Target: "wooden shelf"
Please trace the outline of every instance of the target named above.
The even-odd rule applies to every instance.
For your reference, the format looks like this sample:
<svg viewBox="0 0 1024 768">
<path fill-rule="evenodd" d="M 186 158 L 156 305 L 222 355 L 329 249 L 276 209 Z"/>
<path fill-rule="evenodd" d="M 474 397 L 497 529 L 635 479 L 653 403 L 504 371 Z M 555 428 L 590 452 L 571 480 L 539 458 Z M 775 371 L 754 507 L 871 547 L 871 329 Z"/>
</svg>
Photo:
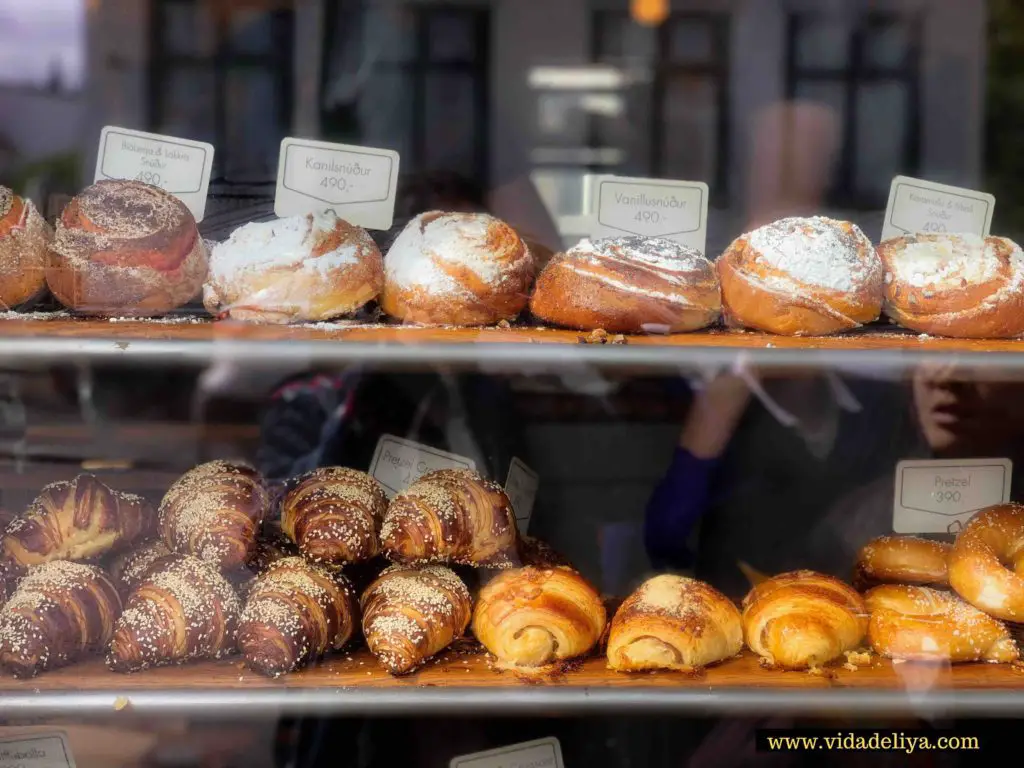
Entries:
<svg viewBox="0 0 1024 768">
<path fill-rule="evenodd" d="M 128 675 L 112 673 L 97 659 L 46 673 L 30 680 L 0 679 L 0 706 L 6 711 L 25 709 L 42 712 L 87 711 L 101 714 L 124 710 L 165 711 L 180 706 L 190 711 L 241 706 L 249 710 L 414 711 L 441 696 L 441 711 L 460 710 L 460 703 L 500 712 L 503 708 L 516 709 L 518 704 L 551 705 L 574 711 L 642 706 L 677 711 L 717 709 L 762 708 L 775 700 L 782 709 L 815 711 L 830 706 L 839 711 L 854 710 L 865 694 L 873 707 L 888 706 L 898 712 L 948 700 L 950 693 L 961 706 L 971 706 L 971 693 L 983 696 L 974 703 L 1007 706 L 999 695 L 1008 694 L 1013 711 L 1024 711 L 1024 669 L 1014 665 L 973 664 L 949 666 L 891 662 L 873 656 L 870 664 L 855 669 L 835 667 L 818 674 L 763 669 L 749 652 L 695 675 L 669 672 L 626 674 L 609 671 L 603 657 L 588 658 L 561 674 L 532 679 L 496 669 L 475 643 L 467 642 L 441 654 L 417 672 L 399 678 L 388 675 L 365 649 L 328 659 L 315 667 L 273 680 L 247 669 L 239 658 L 154 669 Z"/>
</svg>

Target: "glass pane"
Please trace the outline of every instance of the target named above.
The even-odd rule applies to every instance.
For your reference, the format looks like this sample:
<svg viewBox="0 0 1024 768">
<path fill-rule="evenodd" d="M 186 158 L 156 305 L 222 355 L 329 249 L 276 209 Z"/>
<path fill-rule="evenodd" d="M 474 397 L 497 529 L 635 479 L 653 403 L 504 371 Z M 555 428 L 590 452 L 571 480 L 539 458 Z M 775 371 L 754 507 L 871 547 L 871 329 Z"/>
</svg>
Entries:
<svg viewBox="0 0 1024 768">
<path fill-rule="evenodd" d="M 909 120 L 908 95 L 905 84 L 900 82 L 861 85 L 857 93 L 857 145 L 855 149 L 855 186 L 858 192 L 878 201 L 879 206 L 884 206 L 892 177 L 904 171 L 904 151 L 905 131 Z"/>
<path fill-rule="evenodd" d="M 808 17 L 801 17 L 797 23 L 796 50 L 796 59 L 797 67 L 803 69 L 842 69 L 848 65 L 850 32 L 848 25 L 841 20 L 827 17 L 818 18 Z"/>
<path fill-rule="evenodd" d="M 669 58 L 676 63 L 699 63 L 704 64 L 713 63 L 715 59 L 714 40 L 714 29 L 712 23 L 707 20 L 680 19 L 670 27 L 669 44 Z"/>
<path fill-rule="evenodd" d="M 620 150 L 620 161 L 624 165 L 616 171 L 647 174 L 652 121 L 651 116 L 651 89 L 643 84 L 628 89 L 618 95 L 618 105 L 609 111 L 590 110 L 596 149 L 614 148 Z"/>
<path fill-rule="evenodd" d="M 401 155 L 402 171 L 416 170 L 418 158 L 413 157 L 411 137 L 414 122 L 412 82 L 408 75 L 400 71 L 381 68 L 372 73 L 361 90 L 358 105 L 359 134 L 362 141 L 371 146 L 393 149 Z"/>
<path fill-rule="evenodd" d="M 225 106 L 226 132 L 224 170 L 230 178 L 270 178 L 275 174 L 280 141 L 283 137 L 283 130 L 279 123 L 281 106 L 273 72 L 256 69 L 243 69 L 229 72 L 226 79 Z"/>
<path fill-rule="evenodd" d="M 868 65 L 873 67 L 894 69 L 903 66 L 907 59 L 909 52 L 909 29 L 907 25 L 898 22 L 884 25 L 876 25 L 868 28 L 865 37 L 865 55 Z"/>
<path fill-rule="evenodd" d="M 425 130 L 425 148 L 424 169 L 452 171 L 476 177 L 476 150 L 482 137 L 478 133 L 474 99 L 474 79 L 470 74 L 438 72 L 427 74 L 426 81 L 424 126 Z"/>
<path fill-rule="evenodd" d="M 216 127 L 215 77 L 212 67 L 192 67 L 170 71 L 160 90 L 158 109 L 159 121 L 155 131 L 192 139 L 217 143 Z"/>
<path fill-rule="evenodd" d="M 640 26 L 632 22 L 628 16 L 609 13 L 595 15 L 597 43 L 597 57 L 599 61 L 618 62 L 629 60 L 649 60 L 655 56 L 657 38 L 654 29 Z"/>
<path fill-rule="evenodd" d="M 264 11 L 249 9 L 239 9 L 232 11 L 229 22 L 229 33 L 230 47 L 233 52 L 245 54 L 268 54 L 273 52 L 274 42 L 274 14 Z"/>
<path fill-rule="evenodd" d="M 811 81 L 797 82 L 796 93 L 796 100 L 812 102 L 829 109 L 833 112 L 837 125 L 843 125 L 845 117 L 845 87 L 843 83 L 838 81 L 825 82 Z"/>
<path fill-rule="evenodd" d="M 381 3 L 368 6 L 365 11 L 363 22 L 363 44 L 368 57 L 372 60 L 391 62 L 409 62 L 415 57 L 416 43 L 416 12 L 411 8 L 390 4 Z"/>
<path fill-rule="evenodd" d="M 429 54 L 430 58 L 437 61 L 453 61 L 468 62 L 476 59 L 478 43 L 475 33 L 476 29 L 474 15 L 464 13 L 431 13 L 429 19 L 428 26 Z"/>
<path fill-rule="evenodd" d="M 713 78 L 679 76 L 667 82 L 663 110 L 663 169 L 658 169 L 668 178 L 695 179 L 711 182 L 715 179 L 718 141 L 727 139 L 718 135 L 718 89 Z"/>
<path fill-rule="evenodd" d="M 216 47 L 216 34 L 208 4 L 195 2 L 169 2 L 161 5 L 160 10 L 162 21 L 160 32 L 164 49 L 167 54 L 176 56 L 207 57 L 214 55 Z"/>
</svg>

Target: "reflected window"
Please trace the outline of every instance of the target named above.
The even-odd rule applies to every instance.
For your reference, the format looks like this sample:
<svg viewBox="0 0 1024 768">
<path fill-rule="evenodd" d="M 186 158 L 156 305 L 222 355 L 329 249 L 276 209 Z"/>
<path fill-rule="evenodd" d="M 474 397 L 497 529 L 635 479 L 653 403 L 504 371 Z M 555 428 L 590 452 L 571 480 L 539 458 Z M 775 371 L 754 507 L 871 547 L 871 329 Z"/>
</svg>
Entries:
<svg viewBox="0 0 1024 768">
<path fill-rule="evenodd" d="M 920 49 L 921 19 L 916 16 L 870 14 L 852 25 L 847 19 L 820 15 L 796 14 L 788 19 L 787 98 L 813 101 L 831 108 L 843 130 L 829 197 L 830 205 L 858 209 L 885 208 L 892 176 L 918 173 L 920 158 Z"/>
<path fill-rule="evenodd" d="M 275 177 L 280 142 L 291 124 L 294 19 L 291 3 L 284 0 L 253 5 L 207 2 L 203 0 L 152 0 L 149 124 L 151 130 L 210 142 L 216 147 L 214 175 L 236 180 L 257 180 Z"/>
<path fill-rule="evenodd" d="M 593 168 L 594 171 L 707 181 L 714 201 L 727 201 L 730 124 L 729 107 L 730 15 L 716 12 L 674 12 L 659 27 L 651 28 L 635 24 L 626 11 L 597 11 L 593 17 L 593 61 L 619 68 L 627 81 L 620 93 L 621 109 L 590 110 L 590 147 L 606 150 L 601 156 L 613 160 L 613 167 Z"/>
<path fill-rule="evenodd" d="M 455 172 L 479 184 L 487 183 L 488 151 L 488 76 L 490 11 L 485 7 L 349 0 L 327 0 L 325 11 L 321 127 L 325 138 L 393 149 L 401 154 L 403 174 L 437 171 Z"/>
</svg>

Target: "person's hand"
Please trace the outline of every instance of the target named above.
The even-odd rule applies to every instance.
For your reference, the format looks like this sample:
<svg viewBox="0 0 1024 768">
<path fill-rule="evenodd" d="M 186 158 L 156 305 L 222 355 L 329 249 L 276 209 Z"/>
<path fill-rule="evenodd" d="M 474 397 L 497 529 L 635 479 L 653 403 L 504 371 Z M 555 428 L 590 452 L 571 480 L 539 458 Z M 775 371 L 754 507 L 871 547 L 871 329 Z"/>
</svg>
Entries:
<svg viewBox="0 0 1024 768">
<path fill-rule="evenodd" d="M 698 458 L 704 459 L 717 458 L 725 449 L 750 400 L 751 390 L 746 378 L 730 372 L 717 376 L 697 392 L 689 410 L 680 435 L 679 445 Z"/>
</svg>

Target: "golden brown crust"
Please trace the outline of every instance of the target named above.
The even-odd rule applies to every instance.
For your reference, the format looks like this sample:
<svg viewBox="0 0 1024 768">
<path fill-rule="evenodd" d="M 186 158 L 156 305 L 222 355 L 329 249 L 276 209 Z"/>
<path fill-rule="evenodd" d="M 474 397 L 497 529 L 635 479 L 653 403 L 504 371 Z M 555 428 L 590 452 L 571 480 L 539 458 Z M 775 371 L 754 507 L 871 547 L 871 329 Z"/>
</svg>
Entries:
<svg viewBox="0 0 1024 768">
<path fill-rule="evenodd" d="M 0 186 L 0 308 L 9 309 L 24 303 L 41 293 L 45 286 L 45 268 L 49 246 L 53 237 L 53 230 L 30 201 L 15 194 L 10 189 Z"/>
<path fill-rule="evenodd" d="M 122 593 L 127 596 L 146 578 L 154 566 L 159 561 L 172 552 L 161 539 L 153 539 L 121 553 L 112 559 L 109 566 L 109 570 L 111 577 Z"/>
<path fill-rule="evenodd" d="M 949 583 L 962 598 L 981 610 L 997 618 L 1014 622 L 1024 621 L 1024 506 L 1014 503 L 985 508 L 976 513 L 957 536 L 949 560 Z"/>
<path fill-rule="evenodd" d="M 884 535 L 873 540 L 860 549 L 857 565 L 857 577 L 864 585 L 888 583 L 926 585 L 948 585 L 948 558 L 952 548 L 951 544 L 910 536 L 894 536 Z"/>
<path fill-rule="evenodd" d="M 502 573 L 481 589 L 473 615 L 472 628 L 477 638 L 500 662 L 527 667 L 541 667 L 585 655 L 597 644 L 605 629 L 607 618 L 601 598 L 591 585 L 576 571 L 564 567 L 544 569 L 526 567 Z"/>
<path fill-rule="evenodd" d="M 609 668 L 627 672 L 663 669 L 693 671 L 737 655 L 743 647 L 743 629 L 740 611 L 732 601 L 706 583 L 685 577 L 665 574 L 654 577 L 645 582 L 619 606 L 611 623 L 607 652 Z"/>
<path fill-rule="evenodd" d="M 383 256 L 367 230 L 340 219 L 332 212 L 270 222 L 255 222 L 235 231 L 229 240 L 214 247 L 210 257 L 210 272 L 204 287 L 204 306 L 213 314 L 238 320 L 275 323 L 324 321 L 350 314 L 378 297 L 384 286 Z"/>
<path fill-rule="evenodd" d="M 106 574 L 99 567 L 62 560 L 54 560 L 35 567 L 22 579 L 11 598 L 0 611 L 0 665 L 17 677 L 31 677 L 41 672 L 73 662 L 88 654 L 101 651 L 111 638 L 116 620 L 121 610 L 121 602 L 116 589 Z"/>
<path fill-rule="evenodd" d="M 392 500 L 385 515 L 381 530 L 381 544 L 384 555 L 393 562 L 403 564 L 439 562 L 478 566 L 509 567 L 515 564 L 518 533 L 511 503 L 501 486 L 469 470 L 438 470 L 424 475 Z"/>
<path fill-rule="evenodd" d="M 87 314 L 110 315 L 158 315 L 179 307 L 198 295 L 207 272 L 208 255 L 192 215 L 181 201 L 160 189 L 137 181 L 104 180 L 86 189 L 71 201 L 58 221 L 46 271 L 46 281 L 54 296 L 69 309 Z"/>
<path fill-rule="evenodd" d="M 566 252 L 554 256 L 539 275 L 530 303 L 531 314 L 549 323 L 584 330 L 602 329 L 616 333 L 676 333 L 697 330 L 716 322 L 721 312 L 721 297 L 718 278 L 714 266 L 700 252 L 663 239 L 631 236 L 593 241 L 584 240 Z"/>
<path fill-rule="evenodd" d="M 242 567 L 252 555 L 256 545 L 257 528 L 268 511 L 270 497 L 262 476 L 248 464 L 218 460 L 202 464 L 188 471 L 172 485 L 163 498 L 159 510 L 160 531 L 165 542 L 173 551 L 194 555 L 209 562 L 222 571 L 231 571 Z"/>
<path fill-rule="evenodd" d="M 883 272 L 880 260 L 870 242 L 855 224 L 820 217 L 784 219 L 737 238 L 716 262 L 722 293 L 723 311 L 727 324 L 784 335 L 828 335 L 854 329 L 877 319 L 881 313 Z"/>
<path fill-rule="evenodd" d="M 819 667 L 858 647 L 867 632 L 867 611 L 861 596 L 848 585 L 828 575 L 806 570 L 801 570 L 775 576 L 755 586 L 743 600 L 742 611 L 745 639 L 749 647 L 769 664 L 786 669 L 803 669 Z"/>
<path fill-rule="evenodd" d="M 864 598 L 870 614 L 868 634 L 871 645 L 877 653 L 895 659 L 948 662 L 953 663 L 984 661 L 1007 663 L 1019 660 L 1019 651 L 1006 626 L 949 592 L 919 586 L 883 585 L 870 590 Z"/>
<path fill-rule="evenodd" d="M 453 571 L 437 564 L 414 568 L 394 566 L 387 569 L 367 588 L 361 599 L 363 633 L 370 650 L 391 674 L 398 675 L 408 673 L 445 648 L 465 632 L 471 618 L 472 602 L 468 589 Z"/>
<path fill-rule="evenodd" d="M 82 474 L 70 481 L 61 481 L 47 485 L 21 516 L 7 526 L 0 544 L 4 558 L 16 572 L 52 560 L 92 561 L 116 549 L 130 546 L 153 532 L 156 513 L 143 497 L 115 491 L 90 474 Z"/>
<path fill-rule="evenodd" d="M 385 259 L 385 285 L 380 304 L 388 315 L 410 324 L 429 325 L 481 326 L 514 319 L 526 306 L 535 271 L 533 258 L 525 243 L 508 224 L 485 213 L 449 213 L 433 211 L 416 216 L 394 242 Z"/>
<path fill-rule="evenodd" d="M 132 593 L 116 625 L 107 653 L 107 665 L 115 672 L 130 672 L 151 667 L 209 658 L 218 658 L 234 650 L 236 628 L 241 606 L 239 598 L 227 580 L 209 564 L 191 556 L 172 554 L 157 562 L 147 577 Z"/>
<path fill-rule="evenodd" d="M 927 334 L 965 338 L 1011 338 L 1024 334 L 1024 257 L 1019 246 L 1008 238 L 960 235 L 918 234 L 894 238 L 879 244 L 878 251 L 886 270 L 885 311 L 890 318 L 903 327 Z"/>
<path fill-rule="evenodd" d="M 314 561 L 337 564 L 363 562 L 378 554 L 380 526 L 388 505 L 387 496 L 380 484 L 367 473 L 343 467 L 324 467 L 300 476 L 281 504 L 282 531 L 297 545 L 304 555 Z"/>
<path fill-rule="evenodd" d="M 355 624 L 355 597 L 349 581 L 339 573 L 334 574 L 299 557 L 290 557 L 275 562 L 259 576 L 249 593 L 238 627 L 238 647 L 249 667 L 263 674 L 276 677 L 317 660 L 329 651 L 341 649 L 352 637 Z"/>
</svg>

